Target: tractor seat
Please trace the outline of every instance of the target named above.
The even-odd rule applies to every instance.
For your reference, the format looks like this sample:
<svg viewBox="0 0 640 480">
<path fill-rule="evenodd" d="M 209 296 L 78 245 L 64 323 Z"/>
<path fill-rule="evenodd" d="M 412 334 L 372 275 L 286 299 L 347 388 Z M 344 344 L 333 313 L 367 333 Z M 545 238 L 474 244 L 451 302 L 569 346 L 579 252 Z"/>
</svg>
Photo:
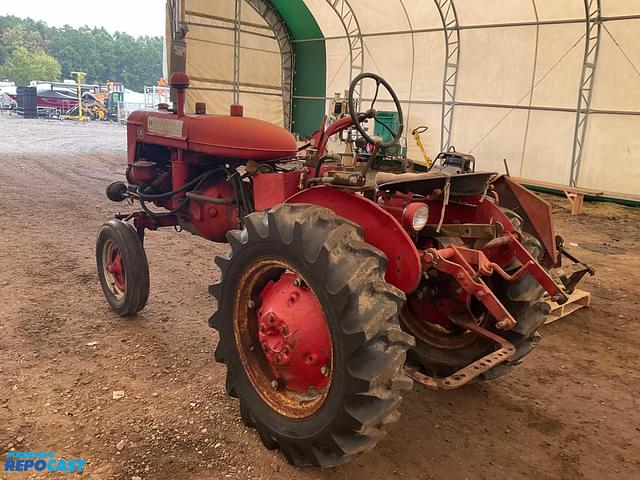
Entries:
<svg viewBox="0 0 640 480">
<path fill-rule="evenodd" d="M 485 192 L 490 181 L 495 174 L 494 172 L 476 172 L 456 174 L 446 174 L 439 172 L 415 173 L 408 173 L 398 174 L 383 172 L 378 172 L 375 178 L 376 185 L 379 190 L 390 192 L 398 191 L 405 193 L 413 193 L 421 195 L 429 195 L 434 189 L 444 189 L 449 178 L 450 184 L 450 196 L 465 196 L 480 195 Z"/>
</svg>

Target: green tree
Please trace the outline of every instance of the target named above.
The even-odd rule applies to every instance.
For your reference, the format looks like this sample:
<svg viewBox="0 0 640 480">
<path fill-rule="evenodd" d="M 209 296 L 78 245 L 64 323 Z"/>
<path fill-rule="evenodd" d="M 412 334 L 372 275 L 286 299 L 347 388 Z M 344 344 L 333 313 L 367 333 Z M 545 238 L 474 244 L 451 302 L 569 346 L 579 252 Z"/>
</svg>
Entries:
<svg viewBox="0 0 640 480">
<path fill-rule="evenodd" d="M 46 44 L 40 32 L 36 31 L 28 31 L 21 25 L 17 25 L 4 30 L 0 36 L 0 64 L 5 62 L 6 60 L 17 47 L 21 46 L 25 48 L 30 52 L 35 52 L 39 50 L 46 51 Z"/>
<path fill-rule="evenodd" d="M 18 85 L 28 85 L 31 80 L 45 80 L 56 81 L 60 80 L 61 68 L 57 60 L 41 50 L 32 53 L 22 46 L 18 46 L 12 53 L 7 60 L 3 68 L 3 76 L 13 81 Z"/>
<path fill-rule="evenodd" d="M 121 82 L 128 88 L 141 91 L 145 85 L 155 85 L 162 74 L 163 39 L 159 37 L 134 37 L 122 32 L 109 33 L 103 28 L 80 27 L 76 28 L 66 25 L 60 28 L 48 27 L 44 22 L 18 18 L 13 16 L 0 16 L 0 72 L 5 76 L 14 71 L 16 61 L 24 61 L 24 52 L 16 54 L 17 59 L 10 59 L 18 47 L 22 47 L 32 54 L 41 50 L 58 61 L 61 70 L 60 77 L 71 78 L 71 71 L 85 71 L 87 74 L 86 83 L 104 83 L 109 80 Z M 33 78 L 46 78 L 38 74 Z"/>
</svg>

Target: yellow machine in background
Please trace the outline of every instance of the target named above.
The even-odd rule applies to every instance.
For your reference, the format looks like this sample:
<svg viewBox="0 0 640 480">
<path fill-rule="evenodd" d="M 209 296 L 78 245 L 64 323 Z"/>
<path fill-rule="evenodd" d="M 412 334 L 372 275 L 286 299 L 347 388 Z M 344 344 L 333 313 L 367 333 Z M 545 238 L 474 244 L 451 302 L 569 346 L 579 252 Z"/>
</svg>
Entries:
<svg viewBox="0 0 640 480">
<path fill-rule="evenodd" d="M 82 106 L 83 105 L 82 98 L 82 85 L 84 82 L 86 76 L 85 72 L 76 71 L 72 71 L 71 74 L 75 76 L 77 85 L 78 103 L 78 113 L 76 119 L 79 121 L 84 121 L 84 112 Z"/>
<path fill-rule="evenodd" d="M 106 86 L 95 85 L 89 86 L 84 84 L 87 73 L 78 71 L 72 71 L 71 73 L 75 78 L 77 86 L 77 90 L 78 100 L 77 105 L 67 110 L 61 118 L 69 120 L 86 121 L 92 120 L 103 121 L 117 118 L 117 114 L 118 102 L 123 102 L 124 92 L 124 86 L 118 82 L 107 82 Z"/>
<path fill-rule="evenodd" d="M 412 135 L 417 145 L 423 156 L 424 162 L 427 169 L 431 168 L 432 161 L 427 153 L 423 144 L 421 138 L 420 134 L 426 132 L 429 127 L 427 126 L 419 126 L 412 130 Z"/>
</svg>

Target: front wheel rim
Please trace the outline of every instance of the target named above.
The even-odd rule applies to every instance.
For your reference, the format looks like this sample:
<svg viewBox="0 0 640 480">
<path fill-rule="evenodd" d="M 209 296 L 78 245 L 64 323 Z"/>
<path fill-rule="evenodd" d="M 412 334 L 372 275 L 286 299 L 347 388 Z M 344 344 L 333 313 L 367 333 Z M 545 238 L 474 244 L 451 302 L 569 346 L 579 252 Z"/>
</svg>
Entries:
<svg viewBox="0 0 640 480">
<path fill-rule="evenodd" d="M 281 260 L 263 259 L 252 264 L 245 272 L 240 281 L 234 304 L 233 327 L 236 345 L 242 366 L 253 388 L 270 407 L 283 416 L 296 419 L 308 417 L 320 409 L 326 400 L 331 386 L 333 374 L 333 349 L 331 336 L 321 304 L 313 290 L 302 276 L 289 264 Z"/>
<path fill-rule="evenodd" d="M 121 251 L 117 244 L 111 240 L 107 240 L 104 245 L 102 251 L 102 257 L 103 275 L 109 290 L 116 299 L 120 300 L 124 298 L 126 291 L 126 275 Z"/>
</svg>

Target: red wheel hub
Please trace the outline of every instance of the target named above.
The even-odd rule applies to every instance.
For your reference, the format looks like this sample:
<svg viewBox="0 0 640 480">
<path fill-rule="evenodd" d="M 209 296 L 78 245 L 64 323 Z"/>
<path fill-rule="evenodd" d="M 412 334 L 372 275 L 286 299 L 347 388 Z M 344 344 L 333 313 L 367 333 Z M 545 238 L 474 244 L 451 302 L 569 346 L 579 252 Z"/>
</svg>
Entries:
<svg viewBox="0 0 640 480">
<path fill-rule="evenodd" d="M 118 289 L 124 291 L 126 287 L 126 281 L 124 268 L 122 260 L 122 256 L 120 251 L 118 247 L 114 244 L 112 244 L 108 253 L 109 262 L 107 266 L 107 270 L 111 275 Z"/>
<path fill-rule="evenodd" d="M 312 291 L 301 283 L 296 274 L 285 272 L 276 282 L 269 281 L 260 294 L 261 304 L 257 313 L 259 341 L 273 375 L 290 391 L 306 394 L 323 389 L 330 381 L 331 361 L 331 338 L 321 305 Z"/>
</svg>

